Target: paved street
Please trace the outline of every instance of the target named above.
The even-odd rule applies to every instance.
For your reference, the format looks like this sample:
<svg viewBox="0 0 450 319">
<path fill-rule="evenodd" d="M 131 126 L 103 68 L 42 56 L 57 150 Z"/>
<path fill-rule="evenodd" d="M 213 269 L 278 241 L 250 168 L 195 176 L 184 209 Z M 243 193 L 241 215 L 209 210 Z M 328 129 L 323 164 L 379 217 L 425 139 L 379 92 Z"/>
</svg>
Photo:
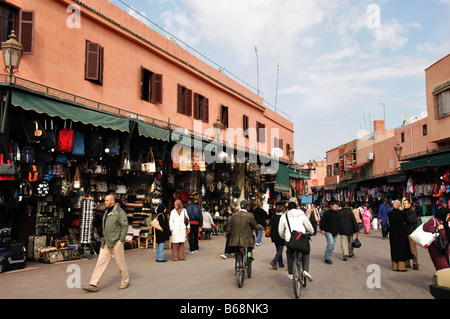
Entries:
<svg viewBox="0 0 450 319">
<path fill-rule="evenodd" d="M 189 254 L 186 244 L 186 262 L 174 262 L 170 260 L 170 251 L 166 249 L 165 256 L 168 263 L 155 263 L 155 251 L 143 249 L 129 250 L 125 252 L 131 279 L 129 288 L 125 290 L 118 289 L 119 279 L 115 263 L 111 262 L 104 276 L 98 293 L 88 293 L 78 288 L 68 288 L 68 284 L 75 283 L 76 274 L 81 274 L 81 286 L 88 284 L 97 257 L 73 262 L 63 262 L 50 265 L 36 262 L 29 262 L 26 269 L 0 274 L 0 299 L 26 299 L 30 298 L 61 299 L 268 299 L 294 299 L 292 283 L 286 276 L 287 268 L 273 270 L 269 263 L 276 250 L 268 238 L 263 237 L 263 245 L 254 249 L 253 277 L 246 280 L 243 289 L 237 288 L 234 276 L 234 261 L 232 257 L 225 260 L 220 257 L 225 243 L 225 237 L 214 236 L 210 241 L 201 240 L 199 254 Z M 381 231 L 373 230 L 369 235 L 361 234 L 362 247 L 356 251 L 355 256 L 347 261 L 342 261 L 339 238 L 333 256 L 334 264 L 328 265 L 323 262 L 323 255 L 325 247 L 325 237 L 319 234 L 313 238 L 310 266 L 310 272 L 315 280 L 302 291 L 302 299 L 378 299 L 432 299 L 428 289 L 434 270 L 427 251 L 419 247 L 420 271 L 414 271 L 410 269 L 405 273 L 393 272 L 390 268 L 389 241 L 381 239 Z M 373 274 L 373 270 L 368 269 L 369 265 L 379 265 L 380 288 L 370 288 L 375 281 L 368 277 Z"/>
</svg>

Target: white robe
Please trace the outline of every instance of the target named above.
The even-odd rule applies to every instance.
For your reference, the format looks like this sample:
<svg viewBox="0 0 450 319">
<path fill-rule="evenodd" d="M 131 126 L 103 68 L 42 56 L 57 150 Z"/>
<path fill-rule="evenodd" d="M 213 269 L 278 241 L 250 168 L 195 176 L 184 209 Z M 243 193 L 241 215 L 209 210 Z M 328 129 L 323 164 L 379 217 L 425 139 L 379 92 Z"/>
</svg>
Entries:
<svg viewBox="0 0 450 319">
<path fill-rule="evenodd" d="M 172 233 L 171 236 L 171 242 L 174 243 L 184 243 L 186 240 L 186 228 L 190 228 L 190 225 L 186 226 L 184 222 L 184 217 L 185 215 L 188 219 L 189 218 L 186 210 L 184 208 L 180 214 L 177 213 L 176 209 L 173 209 L 170 214 L 169 222 L 169 226 Z"/>
</svg>

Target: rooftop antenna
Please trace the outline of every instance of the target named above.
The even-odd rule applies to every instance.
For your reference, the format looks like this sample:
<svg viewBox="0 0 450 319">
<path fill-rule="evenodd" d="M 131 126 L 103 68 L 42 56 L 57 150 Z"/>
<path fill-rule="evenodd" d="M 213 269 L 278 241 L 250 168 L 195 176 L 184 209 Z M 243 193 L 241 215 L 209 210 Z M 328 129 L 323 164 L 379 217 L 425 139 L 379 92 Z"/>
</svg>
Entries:
<svg viewBox="0 0 450 319">
<path fill-rule="evenodd" d="M 259 88 L 259 68 L 258 53 L 256 45 L 255 48 L 256 59 L 257 65 L 257 93 L 259 97 L 259 91 L 260 93 Z"/>
</svg>

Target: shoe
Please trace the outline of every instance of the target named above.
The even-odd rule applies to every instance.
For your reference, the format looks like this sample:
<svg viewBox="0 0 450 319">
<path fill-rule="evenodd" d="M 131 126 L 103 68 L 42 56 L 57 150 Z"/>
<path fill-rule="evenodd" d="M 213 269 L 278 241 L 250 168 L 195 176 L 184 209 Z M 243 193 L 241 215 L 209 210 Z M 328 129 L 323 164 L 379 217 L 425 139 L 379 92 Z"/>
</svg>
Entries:
<svg viewBox="0 0 450 319">
<path fill-rule="evenodd" d="M 90 292 L 98 292 L 98 287 L 93 285 L 90 285 L 86 287 L 81 288 L 84 290 Z"/>
<path fill-rule="evenodd" d="M 196 252 L 194 251 L 189 251 L 189 253 L 194 254 Z"/>
<path fill-rule="evenodd" d="M 123 283 L 125 284 L 121 284 L 119 287 L 119 289 L 124 289 L 128 288 L 129 284 L 127 283 Z"/>
<path fill-rule="evenodd" d="M 417 264 L 413 264 L 413 270 L 419 270 L 419 266 Z"/>
<path fill-rule="evenodd" d="M 279 265 L 278 268 L 284 268 L 286 266 L 282 265 Z"/>
<path fill-rule="evenodd" d="M 253 255 L 250 253 L 248 253 L 247 256 L 250 261 L 253 261 L 254 259 Z"/>
<path fill-rule="evenodd" d="M 167 262 L 167 260 L 156 260 L 156 262 Z"/>
<path fill-rule="evenodd" d="M 293 280 L 293 275 L 292 274 L 288 274 L 286 275 L 288 279 Z"/>
<path fill-rule="evenodd" d="M 354 254 L 352 254 L 347 257 L 351 258 L 354 257 Z"/>
<path fill-rule="evenodd" d="M 306 271 L 303 271 L 304 276 L 306 276 L 309 282 L 312 282 L 313 280 L 312 276 Z"/>
<path fill-rule="evenodd" d="M 272 261 L 271 260 L 270 264 L 274 270 L 277 270 L 277 268 L 276 264 Z"/>
<path fill-rule="evenodd" d="M 194 250 L 194 253 L 198 253 L 198 250 Z"/>
<path fill-rule="evenodd" d="M 222 259 L 227 259 L 227 256 L 224 254 L 220 255 L 220 257 L 224 258 Z"/>
<path fill-rule="evenodd" d="M 348 258 L 345 254 L 343 257 L 344 262 L 345 261 L 347 261 L 347 257 Z"/>
<path fill-rule="evenodd" d="M 261 243 L 257 243 L 254 245 L 258 246 L 261 246 Z"/>
<path fill-rule="evenodd" d="M 330 260 L 325 260 L 325 263 L 332 265 L 330 264 L 334 263 Z"/>
</svg>

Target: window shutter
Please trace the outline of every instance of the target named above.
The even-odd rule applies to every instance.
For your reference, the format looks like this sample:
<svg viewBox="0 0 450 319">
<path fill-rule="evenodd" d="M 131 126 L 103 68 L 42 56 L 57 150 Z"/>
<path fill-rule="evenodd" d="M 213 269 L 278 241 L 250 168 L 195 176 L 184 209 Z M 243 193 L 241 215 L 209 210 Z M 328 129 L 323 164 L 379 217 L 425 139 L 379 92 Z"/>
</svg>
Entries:
<svg viewBox="0 0 450 319">
<path fill-rule="evenodd" d="M 249 125 L 248 123 L 249 119 L 247 115 L 243 115 L 243 128 L 244 134 L 243 132 L 244 137 L 248 137 L 249 135 L 248 131 Z"/>
<path fill-rule="evenodd" d="M 192 90 L 190 90 L 186 89 L 185 96 L 185 105 L 184 114 L 189 115 L 187 116 L 192 116 Z"/>
<path fill-rule="evenodd" d="M 198 106 L 199 102 L 199 97 L 197 93 L 194 93 L 194 100 L 193 115 L 194 119 L 199 119 L 198 109 L 199 105 Z"/>
<path fill-rule="evenodd" d="M 278 147 L 281 149 L 283 149 L 283 139 L 278 139 Z"/>
<path fill-rule="evenodd" d="M 184 110 L 183 97 L 183 88 L 182 86 L 178 84 L 177 89 L 177 113 L 184 114 L 185 114 Z"/>
<path fill-rule="evenodd" d="M 207 98 L 203 98 L 202 109 L 202 121 L 206 123 L 210 122 L 209 121 L 209 100 Z"/>
<path fill-rule="evenodd" d="M 99 47 L 99 58 L 98 65 L 99 63 L 98 80 L 99 84 L 103 84 L 103 66 L 104 52 L 104 48 L 100 46 Z"/>
<path fill-rule="evenodd" d="M 153 74 L 152 77 L 152 103 L 157 104 L 162 104 L 163 94 L 162 96 L 163 84 L 163 75 L 159 74 Z"/>
<path fill-rule="evenodd" d="M 23 46 L 24 49 L 23 54 L 34 54 L 34 32 L 35 16 L 35 12 L 33 11 L 22 10 L 20 13 L 20 32 L 19 41 Z"/>
<path fill-rule="evenodd" d="M 85 79 L 88 80 L 98 81 L 99 79 L 99 72 L 100 66 L 99 68 L 100 54 L 100 48 L 99 44 L 91 42 L 87 40 L 86 43 L 86 52 Z"/>
<path fill-rule="evenodd" d="M 140 76 L 141 80 L 140 89 L 140 95 L 141 99 L 144 99 L 145 92 L 144 85 L 144 78 L 145 74 L 144 69 L 141 65 L 141 72 Z"/>
<path fill-rule="evenodd" d="M 222 105 L 221 116 L 222 114 L 222 122 L 224 126 L 224 128 L 228 128 L 229 127 L 228 118 L 228 107 Z"/>
</svg>

